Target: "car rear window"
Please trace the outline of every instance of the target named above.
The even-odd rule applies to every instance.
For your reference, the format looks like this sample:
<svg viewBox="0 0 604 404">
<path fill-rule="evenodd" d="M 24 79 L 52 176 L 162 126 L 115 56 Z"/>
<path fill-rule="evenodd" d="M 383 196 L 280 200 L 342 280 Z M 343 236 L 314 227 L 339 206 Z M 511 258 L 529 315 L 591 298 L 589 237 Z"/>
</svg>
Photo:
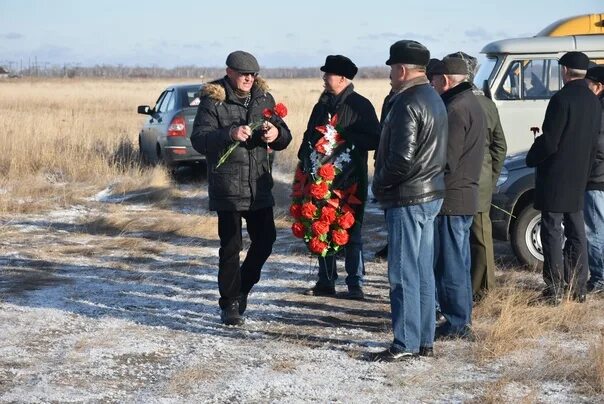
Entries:
<svg viewBox="0 0 604 404">
<path fill-rule="evenodd" d="M 187 88 L 185 93 L 187 98 L 187 104 L 191 107 L 193 107 L 199 105 L 200 98 L 199 98 L 201 86 L 197 87 L 191 87 Z"/>
</svg>

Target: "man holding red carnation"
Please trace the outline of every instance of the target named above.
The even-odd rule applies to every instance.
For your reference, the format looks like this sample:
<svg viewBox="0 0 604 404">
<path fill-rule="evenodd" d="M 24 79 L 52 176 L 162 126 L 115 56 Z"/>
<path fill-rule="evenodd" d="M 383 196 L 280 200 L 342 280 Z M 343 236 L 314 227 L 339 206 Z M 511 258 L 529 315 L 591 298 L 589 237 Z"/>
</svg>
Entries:
<svg viewBox="0 0 604 404">
<path fill-rule="evenodd" d="M 284 150 L 291 141 L 291 134 L 286 124 L 280 117 L 287 113 L 277 107 L 265 81 L 258 77 L 259 66 L 255 57 L 248 52 L 236 51 L 228 55 L 226 62 L 226 76 L 203 87 L 191 138 L 192 146 L 207 157 L 208 173 L 209 208 L 218 213 L 218 232 L 220 240 L 218 282 L 220 295 L 221 321 L 227 325 L 239 325 L 243 323 L 242 315 L 246 309 L 248 295 L 253 286 L 259 281 L 262 267 L 271 253 L 276 234 L 273 212 L 274 200 L 272 193 L 273 183 L 267 149 Z M 247 230 L 251 243 L 244 262 L 240 265 L 239 255 L 242 248 L 242 219 L 246 220 Z M 220 164 L 221 157 L 225 156 L 225 150 L 232 150 L 229 156 Z M 253 127 L 259 122 L 265 122 L 262 126 Z"/>
<path fill-rule="evenodd" d="M 329 55 L 321 68 L 325 89 L 313 109 L 298 154 L 300 165 L 294 186 L 294 199 L 303 197 L 306 186 L 312 199 L 321 203 L 308 202 L 298 207 L 294 201 L 292 216 L 304 218 L 294 223 L 293 234 L 308 241 L 308 248 L 319 257 L 318 282 L 304 294 L 315 296 L 335 296 L 335 283 L 337 276 L 335 254 L 327 253 L 342 246 L 345 250 L 346 283 L 348 288 L 347 298 L 364 300 L 363 285 L 364 266 L 361 233 L 363 211 L 367 193 L 367 159 L 369 150 L 375 150 L 379 141 L 379 122 L 374 108 L 369 100 L 355 92 L 352 81 L 358 70 L 355 64 L 347 57 L 340 55 Z M 335 126 L 337 133 L 331 143 L 318 128 L 330 125 Z M 349 150 L 350 161 L 345 164 L 337 164 L 343 150 Z M 311 155 L 315 152 L 322 156 L 319 167 L 313 167 Z M 304 221 L 313 225 L 304 226 Z"/>
</svg>

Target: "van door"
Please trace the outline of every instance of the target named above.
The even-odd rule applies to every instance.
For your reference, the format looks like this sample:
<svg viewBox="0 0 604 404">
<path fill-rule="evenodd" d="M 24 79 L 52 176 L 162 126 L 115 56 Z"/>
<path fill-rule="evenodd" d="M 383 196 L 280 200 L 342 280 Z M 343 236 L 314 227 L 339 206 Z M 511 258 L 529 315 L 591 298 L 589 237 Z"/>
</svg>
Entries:
<svg viewBox="0 0 604 404">
<path fill-rule="evenodd" d="M 498 83 L 494 83 L 493 99 L 498 108 L 508 147 L 508 155 L 528 150 L 534 141 L 534 137 L 531 128 L 537 128 L 541 129 L 547 105 L 551 96 L 561 88 L 562 84 L 561 76 L 557 58 L 552 55 L 551 57 L 530 57 L 516 56 L 508 58 L 500 70 L 506 73 L 500 78 Z"/>
</svg>

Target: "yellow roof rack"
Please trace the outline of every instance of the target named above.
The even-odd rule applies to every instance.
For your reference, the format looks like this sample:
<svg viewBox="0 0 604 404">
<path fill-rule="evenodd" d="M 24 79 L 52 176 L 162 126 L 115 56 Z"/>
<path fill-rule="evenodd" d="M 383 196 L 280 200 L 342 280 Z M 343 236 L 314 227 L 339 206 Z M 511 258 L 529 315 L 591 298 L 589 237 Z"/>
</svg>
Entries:
<svg viewBox="0 0 604 404">
<path fill-rule="evenodd" d="M 561 19 L 549 25 L 537 34 L 537 36 L 556 36 L 577 35 L 581 35 L 604 34 L 604 14 L 589 14 Z"/>
</svg>

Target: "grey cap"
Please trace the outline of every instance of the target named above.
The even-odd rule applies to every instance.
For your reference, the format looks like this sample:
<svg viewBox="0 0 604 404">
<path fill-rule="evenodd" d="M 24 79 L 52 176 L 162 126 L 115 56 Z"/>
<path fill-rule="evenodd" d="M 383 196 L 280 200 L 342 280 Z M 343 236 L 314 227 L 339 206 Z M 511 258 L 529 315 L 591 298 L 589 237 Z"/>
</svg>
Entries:
<svg viewBox="0 0 604 404">
<path fill-rule="evenodd" d="M 239 50 L 233 52 L 229 54 L 226 60 L 226 64 L 228 67 L 241 73 L 258 73 L 260 69 L 258 63 L 256 59 L 253 55 L 249 53 L 244 51 Z"/>
</svg>

